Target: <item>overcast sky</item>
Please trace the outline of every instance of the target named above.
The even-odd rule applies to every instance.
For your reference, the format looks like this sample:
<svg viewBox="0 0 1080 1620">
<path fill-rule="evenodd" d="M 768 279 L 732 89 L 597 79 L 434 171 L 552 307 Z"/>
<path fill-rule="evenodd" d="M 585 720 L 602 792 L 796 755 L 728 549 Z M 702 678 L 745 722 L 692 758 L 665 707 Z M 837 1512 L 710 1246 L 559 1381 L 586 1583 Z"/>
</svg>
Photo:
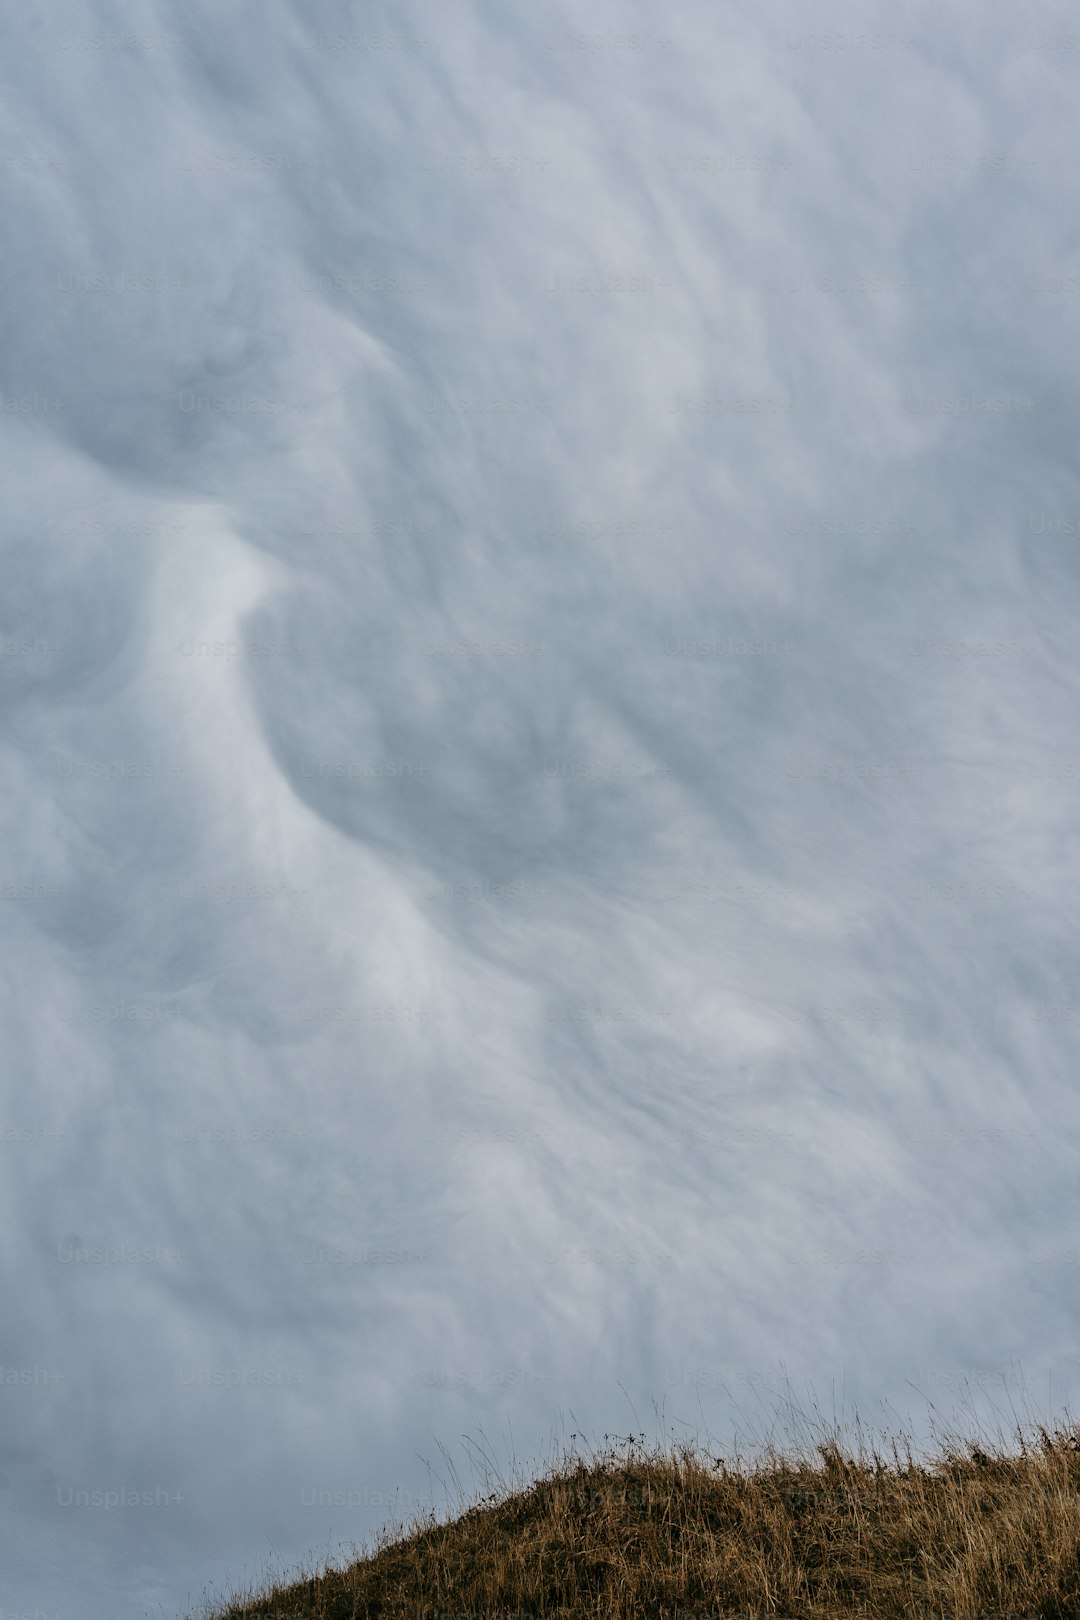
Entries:
<svg viewBox="0 0 1080 1620">
<path fill-rule="evenodd" d="M 0 1517 L 3 1620 L 172 1620 L 204 1591 L 360 1542 L 393 1513 L 444 1505 L 448 1456 L 470 1489 L 469 1438 L 529 1471 L 562 1435 L 710 1433 L 720 1449 L 764 1432 L 787 1375 L 797 1403 L 919 1433 L 958 1407 L 1059 1416 L 1077 1384 L 1080 749 L 1076 7 L 1069 5 L 677 0 L 673 6 L 465 0 L 352 8 L 328 0 L 11 0 L 0 20 L 0 403 L 3 1010 Z"/>
</svg>

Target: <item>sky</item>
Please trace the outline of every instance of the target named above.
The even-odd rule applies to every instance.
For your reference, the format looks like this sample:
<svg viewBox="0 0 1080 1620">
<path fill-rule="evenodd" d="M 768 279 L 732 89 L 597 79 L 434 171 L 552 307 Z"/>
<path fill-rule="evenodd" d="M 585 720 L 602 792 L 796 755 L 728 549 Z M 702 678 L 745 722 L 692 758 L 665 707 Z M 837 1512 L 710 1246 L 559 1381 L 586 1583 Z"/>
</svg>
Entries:
<svg viewBox="0 0 1080 1620">
<path fill-rule="evenodd" d="M 1077 1386 L 1080 745 L 1076 14 L 1074 6 L 795 0 L 598 4 L 300 0 L 12 0 L 0 19 L 0 444 L 3 1050 L 0 1059 L 0 1620 L 172 1620 L 243 1581 L 344 1555 L 397 1513 L 437 1510 L 515 1464 L 526 1475 L 571 1435 L 709 1436 L 717 1452 L 784 1437 L 778 1402 L 925 1437 L 936 1420 L 1059 1418 Z"/>
</svg>

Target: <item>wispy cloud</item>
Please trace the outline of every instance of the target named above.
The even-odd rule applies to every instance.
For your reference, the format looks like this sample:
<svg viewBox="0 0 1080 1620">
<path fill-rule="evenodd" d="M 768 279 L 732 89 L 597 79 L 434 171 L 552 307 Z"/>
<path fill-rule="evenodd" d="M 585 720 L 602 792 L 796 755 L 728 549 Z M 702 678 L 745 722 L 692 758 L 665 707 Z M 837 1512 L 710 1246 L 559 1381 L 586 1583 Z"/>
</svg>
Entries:
<svg viewBox="0 0 1080 1620">
<path fill-rule="evenodd" d="M 718 1435 L 780 1373 L 924 1420 L 908 1381 L 937 1401 L 976 1368 L 984 1394 L 1019 1363 L 1038 1399 L 1066 1399 L 1075 1338 L 1069 1198 L 1075 1183 L 1077 684 L 1076 314 L 1067 7 L 947 19 L 925 4 L 873 22 L 843 6 L 682 7 L 661 30 L 643 6 L 359 10 L 278 0 L 87 2 L 2 19 L 0 487 L 5 1069 L 0 1116 L 10 1300 L 1 1334 L 6 1608 L 102 1619 L 173 1608 L 272 1544 L 286 1560 L 383 1522 L 389 1492 L 427 1501 L 429 1449 L 482 1421 L 532 1458 L 570 1410 L 595 1435 L 658 1408 Z"/>
</svg>

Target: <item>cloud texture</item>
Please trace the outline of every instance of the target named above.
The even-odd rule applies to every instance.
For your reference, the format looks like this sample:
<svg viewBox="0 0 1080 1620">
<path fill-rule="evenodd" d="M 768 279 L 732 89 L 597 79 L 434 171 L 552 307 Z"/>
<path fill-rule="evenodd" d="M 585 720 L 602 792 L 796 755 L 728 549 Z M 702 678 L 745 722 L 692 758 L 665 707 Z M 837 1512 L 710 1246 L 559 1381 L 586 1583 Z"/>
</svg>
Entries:
<svg viewBox="0 0 1080 1620">
<path fill-rule="evenodd" d="M 439 1450 L 483 1429 L 498 1456 L 538 1460 L 555 1431 L 749 1434 L 786 1374 L 823 1404 L 918 1428 L 963 1391 L 999 1407 L 1018 1368 L 1042 1413 L 1059 1409 L 1076 1366 L 1078 736 L 1076 47 L 1071 8 L 812 5 L 514 6 L 467 0 L 368 11 L 321 0 L 103 1 L 5 12 L 2 34 L 0 374 L 4 969 L 2 1430 L 3 1613 L 102 1620 L 175 1613 L 204 1588 L 330 1550 L 442 1495 Z"/>
</svg>

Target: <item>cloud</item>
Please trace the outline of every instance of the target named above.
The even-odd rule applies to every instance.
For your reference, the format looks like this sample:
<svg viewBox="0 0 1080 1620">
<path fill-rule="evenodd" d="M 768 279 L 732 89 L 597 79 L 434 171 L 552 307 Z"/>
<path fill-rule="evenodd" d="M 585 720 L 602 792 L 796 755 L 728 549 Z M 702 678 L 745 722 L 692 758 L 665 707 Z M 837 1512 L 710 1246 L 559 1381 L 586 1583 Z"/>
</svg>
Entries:
<svg viewBox="0 0 1080 1620">
<path fill-rule="evenodd" d="M 1075 1249 L 1063 1221 L 1073 1164 L 1076 533 L 1071 253 L 1060 124 L 1067 60 L 989 13 L 958 42 L 929 8 L 911 8 L 908 42 L 859 46 L 850 14 L 778 7 L 725 21 L 689 4 L 662 34 L 644 11 L 498 13 L 478 3 L 367 18 L 342 7 L 99 4 L 6 18 L 0 180 L 11 246 L 2 274 L 4 850 L 6 1060 L 0 1126 L 12 1308 L 4 1315 L 6 1607 L 103 1618 L 178 1607 L 273 1545 L 287 1563 L 382 1524 L 395 1488 L 409 1506 L 442 1496 L 423 1459 L 481 1425 L 530 1462 L 569 1415 L 595 1438 L 626 1423 L 707 1424 L 721 1443 L 789 1376 L 915 1426 L 968 1376 L 985 1402 L 1019 1366 L 1037 1404 L 1068 1398 Z"/>
</svg>

